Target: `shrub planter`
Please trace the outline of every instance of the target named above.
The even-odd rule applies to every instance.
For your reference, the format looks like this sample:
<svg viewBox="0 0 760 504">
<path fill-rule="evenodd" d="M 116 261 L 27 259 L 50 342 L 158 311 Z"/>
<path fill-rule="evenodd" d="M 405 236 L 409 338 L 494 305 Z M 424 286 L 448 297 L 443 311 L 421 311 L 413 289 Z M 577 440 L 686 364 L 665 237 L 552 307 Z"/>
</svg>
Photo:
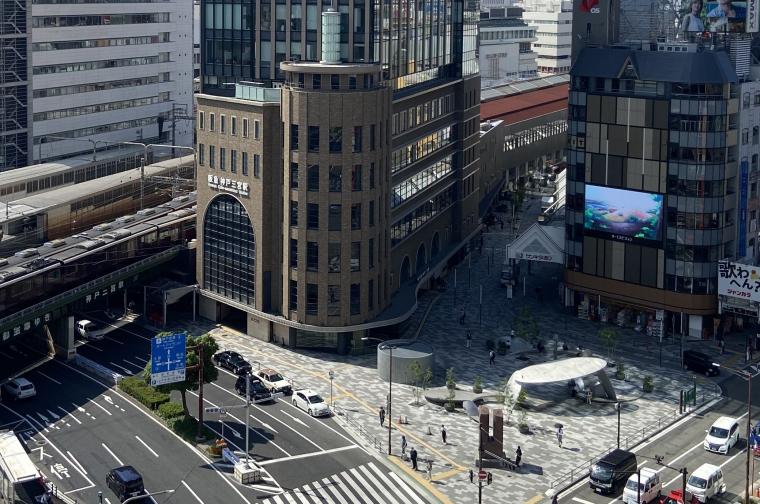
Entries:
<svg viewBox="0 0 760 504">
<path fill-rule="evenodd" d="M 500 355 L 506 355 L 507 351 L 507 347 L 506 342 L 502 341 L 499 341 L 497 353 Z"/>
<path fill-rule="evenodd" d="M 526 423 L 522 423 L 518 425 L 519 432 L 522 434 L 528 434 L 530 433 L 530 429 L 528 424 Z"/>
<path fill-rule="evenodd" d="M 451 413 L 455 411 L 455 406 L 453 402 L 454 401 L 448 401 L 444 404 L 444 408 L 447 412 Z"/>
<path fill-rule="evenodd" d="M 644 392 L 649 393 L 653 392 L 654 388 L 653 382 L 653 378 L 650 376 L 645 376 L 642 383 L 642 388 Z"/>
</svg>

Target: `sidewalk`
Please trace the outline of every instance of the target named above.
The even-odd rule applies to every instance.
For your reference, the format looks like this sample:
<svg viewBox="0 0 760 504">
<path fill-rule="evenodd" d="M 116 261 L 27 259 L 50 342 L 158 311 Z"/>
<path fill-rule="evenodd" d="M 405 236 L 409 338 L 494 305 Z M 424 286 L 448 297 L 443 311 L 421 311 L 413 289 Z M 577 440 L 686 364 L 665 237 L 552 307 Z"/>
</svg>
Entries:
<svg viewBox="0 0 760 504">
<path fill-rule="evenodd" d="M 553 359 L 553 335 L 573 349 L 579 344 L 606 358 L 607 352 L 597 335 L 602 324 L 577 319 L 561 309 L 557 287 L 563 273 L 559 265 L 533 264 L 527 282 L 527 297 L 518 288 L 514 299 L 508 300 L 499 280 L 508 233 L 485 233 L 482 253 L 473 252 L 470 269 L 466 260 L 457 267 L 458 286 L 455 293 L 451 274 L 445 293 L 427 293 L 417 314 L 407 337 L 417 337 L 433 346 L 435 353 L 435 386 L 442 385 L 446 369 L 453 366 L 459 388 L 469 389 L 477 376 L 482 379 L 484 389 L 495 392 L 516 369 Z M 526 416 L 532 432 L 526 436 L 517 431 L 515 414 L 504 432 L 505 452 L 511 459 L 518 444 L 523 450 L 521 471 L 493 470 L 493 484 L 483 489 L 484 502 L 536 503 L 549 501 L 543 496 L 554 480 L 617 443 L 617 417 L 613 404 L 588 404 L 568 398 L 565 385 L 528 391 L 532 407 Z M 410 386 L 393 384 L 391 459 L 406 475 L 413 477 L 441 501 L 459 504 L 477 503 L 477 481 L 469 483 L 469 471 L 477 459 L 478 425 L 461 411 L 452 413 L 431 404 L 415 405 Z M 387 457 L 388 421 L 381 427 L 377 408 L 385 404 L 389 385 L 377 378 L 375 355 L 347 356 L 304 350 L 295 351 L 253 339 L 231 330 L 202 322 L 186 327 L 194 333 L 212 331 L 222 349 L 236 349 L 251 359 L 268 364 L 295 381 L 295 387 L 308 387 L 330 399 L 329 371 L 334 371 L 333 398 L 340 411 L 351 418 L 350 424 L 360 425 L 380 457 Z M 612 380 L 616 389 L 626 398 L 638 398 L 626 404 L 621 414 L 621 445 L 638 438 L 660 419 L 671 419 L 678 410 L 679 391 L 694 386 L 693 377 L 679 369 L 679 343 L 667 343 L 661 347 L 652 338 L 632 330 L 617 328 L 620 336 L 615 356 L 625 364 L 628 381 Z M 516 316 L 525 306 L 530 310 L 548 350 L 542 355 L 532 351 L 497 356 L 495 366 L 489 366 L 486 341 L 509 334 Z M 699 349 L 717 357 L 724 363 L 743 364 L 744 340 L 728 342 L 726 355 L 718 356 L 718 346 L 699 343 Z M 399 459 L 401 433 L 419 451 L 420 471 L 413 473 L 409 463 Z M 541 200 L 528 199 L 522 229 L 530 225 Z M 698 377 L 698 396 L 703 398 L 715 391 L 714 383 Z M 654 393 L 641 393 L 642 378 L 648 374 L 654 377 Z M 554 424 L 563 423 L 565 431 L 563 448 L 557 447 Z M 429 484 L 423 471 L 426 459 L 433 459 L 433 482 Z M 459 309 L 464 304 L 467 310 L 466 325 L 459 325 Z M 465 348 L 466 328 L 473 330 L 472 349 Z M 440 425 L 447 427 L 448 444 L 441 442 Z M 544 295 L 540 303 L 533 294 L 539 285 Z M 478 303 L 482 284 L 482 325 Z M 400 415 L 409 420 L 407 424 L 397 425 Z M 662 367 L 658 366 L 662 349 Z"/>
</svg>

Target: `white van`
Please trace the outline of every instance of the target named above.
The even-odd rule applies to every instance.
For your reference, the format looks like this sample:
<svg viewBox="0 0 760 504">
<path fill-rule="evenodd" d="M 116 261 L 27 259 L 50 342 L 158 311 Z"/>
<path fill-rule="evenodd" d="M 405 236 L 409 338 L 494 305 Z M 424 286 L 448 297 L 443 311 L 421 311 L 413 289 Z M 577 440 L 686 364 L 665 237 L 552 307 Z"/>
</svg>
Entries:
<svg viewBox="0 0 760 504">
<path fill-rule="evenodd" d="M 728 454 L 731 447 L 735 445 L 739 438 L 739 424 L 737 419 L 731 417 L 723 416 L 716 420 L 706 434 L 703 444 L 704 449 L 722 454 Z"/>
<path fill-rule="evenodd" d="M 717 466 L 710 464 L 704 464 L 692 472 L 687 481 L 686 490 L 687 494 L 695 496 L 700 503 L 705 503 L 711 498 L 726 491 L 726 486 L 724 482 L 722 470 Z"/>
<path fill-rule="evenodd" d="M 656 502 L 661 493 L 662 487 L 662 483 L 659 474 L 656 470 L 649 468 L 641 468 L 640 475 L 634 474 L 629 477 L 623 492 L 622 500 L 624 504 L 640 504 Z"/>
<path fill-rule="evenodd" d="M 81 320 L 77 322 L 76 331 L 78 335 L 89 340 L 100 340 L 104 337 L 102 329 L 97 326 L 94 322 L 87 320 Z"/>
</svg>

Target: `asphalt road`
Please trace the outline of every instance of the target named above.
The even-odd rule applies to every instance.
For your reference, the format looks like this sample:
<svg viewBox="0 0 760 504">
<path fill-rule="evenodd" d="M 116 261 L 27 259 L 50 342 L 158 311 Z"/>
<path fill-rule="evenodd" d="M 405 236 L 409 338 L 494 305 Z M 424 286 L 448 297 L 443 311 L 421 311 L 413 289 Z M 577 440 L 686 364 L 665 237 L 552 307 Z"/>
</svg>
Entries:
<svg viewBox="0 0 760 504">
<path fill-rule="evenodd" d="M 249 420 L 250 456 L 264 468 L 266 481 L 277 492 L 284 491 L 286 495 L 296 493 L 307 502 L 342 502 L 339 496 L 331 497 L 323 488 L 341 488 L 347 502 L 425 502 L 426 500 L 400 480 L 353 440 L 333 418 L 314 418 L 292 404 L 290 395 L 279 400 L 251 406 Z M 150 358 L 150 339 L 152 332 L 136 324 L 131 324 L 108 334 L 102 341 L 92 342 L 77 348 L 80 354 L 125 375 L 139 372 Z M 245 408 L 234 408 L 245 403 L 234 391 L 235 376 L 220 368 L 217 381 L 204 387 L 204 407 L 232 407 L 224 417 L 216 413 L 205 413 L 204 423 L 227 441 L 228 445 L 242 457 L 245 452 Z M 198 397 L 196 393 L 188 392 L 188 405 L 192 415 L 198 415 Z M 400 496 L 392 497 L 399 487 L 404 489 L 403 500 Z M 274 497 L 275 504 L 286 497 Z M 268 496 L 265 492 L 261 492 L 260 499 Z M 231 501 L 207 501 L 203 502 L 235 502 Z M 139 424 L 134 430 L 143 428 Z"/>
<path fill-rule="evenodd" d="M 235 484 L 224 474 L 208 464 L 204 458 L 182 442 L 135 404 L 70 366 L 57 361 L 51 361 L 26 375 L 36 386 L 38 396 L 22 401 L 0 403 L 0 426 L 14 429 L 28 443 L 33 461 L 60 490 L 80 502 L 96 503 L 98 491 L 103 491 L 104 502 L 114 504 L 119 501 L 105 485 L 105 477 L 108 470 L 123 465 L 133 465 L 143 476 L 147 491 L 152 492 L 173 489 L 175 493 L 156 496 L 155 503 L 223 502 L 235 503 L 254 502 L 256 492 Z"/>
<path fill-rule="evenodd" d="M 657 469 L 660 473 L 663 484 L 663 496 L 671 489 L 680 489 L 682 485 L 682 476 L 675 470 L 658 465 L 654 459 L 655 455 L 664 456 L 663 463 L 679 469 L 685 466 L 690 473 L 706 462 L 722 467 L 727 488 L 726 493 L 715 498 L 710 502 L 721 503 L 734 503 L 744 490 L 746 461 L 746 432 L 747 406 L 744 402 L 728 399 L 724 399 L 700 416 L 691 416 L 671 430 L 667 430 L 636 450 L 639 468 L 645 467 Z M 706 431 L 718 417 L 723 415 L 740 418 L 741 434 L 739 442 L 727 456 L 705 451 L 702 445 Z M 621 490 L 615 495 L 602 496 L 591 491 L 587 479 L 569 491 L 560 495 L 559 502 L 563 503 L 596 504 L 621 502 Z M 757 421 L 760 410 L 753 408 L 753 422 Z M 564 449 L 574 449 L 571 445 Z"/>
</svg>

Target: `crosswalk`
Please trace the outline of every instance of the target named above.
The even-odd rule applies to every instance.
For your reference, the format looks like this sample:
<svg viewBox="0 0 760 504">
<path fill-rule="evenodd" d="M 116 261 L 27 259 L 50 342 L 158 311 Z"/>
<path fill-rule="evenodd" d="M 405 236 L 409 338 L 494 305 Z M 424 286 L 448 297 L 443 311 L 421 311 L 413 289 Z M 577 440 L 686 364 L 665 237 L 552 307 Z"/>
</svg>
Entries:
<svg viewBox="0 0 760 504">
<path fill-rule="evenodd" d="M 263 500 L 261 504 L 427 504 L 412 488 L 393 472 L 384 472 L 371 462 L 302 486 L 297 489 Z"/>
</svg>

